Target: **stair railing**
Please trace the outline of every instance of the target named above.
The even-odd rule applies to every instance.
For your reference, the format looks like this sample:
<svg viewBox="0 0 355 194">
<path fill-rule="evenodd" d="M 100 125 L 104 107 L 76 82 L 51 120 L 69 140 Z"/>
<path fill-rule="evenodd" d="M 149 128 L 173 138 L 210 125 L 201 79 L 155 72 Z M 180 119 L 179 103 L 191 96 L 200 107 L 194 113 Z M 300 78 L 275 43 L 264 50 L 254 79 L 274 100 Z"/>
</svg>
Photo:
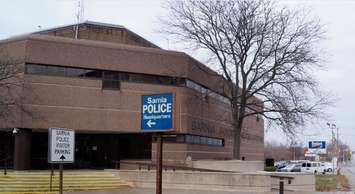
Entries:
<svg viewBox="0 0 355 194">
<path fill-rule="evenodd" d="M 8 162 L 11 157 L 10 156 L 6 156 L 6 157 L 0 160 L 0 162 L 4 162 L 4 175 L 7 175 L 8 166 Z"/>
<path fill-rule="evenodd" d="M 53 164 L 51 164 L 51 168 L 50 179 L 50 189 L 49 187 L 50 191 L 52 191 L 52 185 L 54 173 L 54 169 Z"/>
</svg>

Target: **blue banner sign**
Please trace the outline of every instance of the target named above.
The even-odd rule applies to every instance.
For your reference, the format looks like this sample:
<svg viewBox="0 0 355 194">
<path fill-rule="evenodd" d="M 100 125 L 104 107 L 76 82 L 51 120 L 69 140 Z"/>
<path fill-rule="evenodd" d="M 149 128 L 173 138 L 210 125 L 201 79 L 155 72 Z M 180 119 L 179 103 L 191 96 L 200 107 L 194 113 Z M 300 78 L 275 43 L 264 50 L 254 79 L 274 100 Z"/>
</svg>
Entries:
<svg viewBox="0 0 355 194">
<path fill-rule="evenodd" d="M 141 130 L 144 131 L 154 130 L 155 131 L 166 131 L 172 128 L 172 120 L 173 104 L 173 100 L 172 93 L 165 93 L 163 94 L 143 95 L 141 100 L 142 104 L 141 111 Z"/>
<path fill-rule="evenodd" d="M 325 149 L 326 147 L 326 142 L 324 141 L 309 141 L 309 145 L 308 148 L 311 149 Z"/>
</svg>

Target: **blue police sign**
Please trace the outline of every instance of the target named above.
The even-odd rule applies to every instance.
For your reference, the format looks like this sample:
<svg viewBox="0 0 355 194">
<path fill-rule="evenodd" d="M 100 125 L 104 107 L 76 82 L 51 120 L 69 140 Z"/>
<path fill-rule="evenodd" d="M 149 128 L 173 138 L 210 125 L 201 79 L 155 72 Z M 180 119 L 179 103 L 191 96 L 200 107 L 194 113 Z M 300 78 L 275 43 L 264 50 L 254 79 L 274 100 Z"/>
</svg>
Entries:
<svg viewBox="0 0 355 194">
<path fill-rule="evenodd" d="M 310 149 L 325 149 L 326 147 L 326 142 L 324 141 L 309 141 L 308 144 L 309 142 L 308 147 Z"/>
<path fill-rule="evenodd" d="M 164 93 L 166 94 L 162 94 L 144 95 L 142 96 L 141 119 L 141 129 L 142 131 L 146 130 L 150 130 L 165 131 L 172 128 L 172 120 L 173 102 L 173 98 L 171 93 Z"/>
</svg>

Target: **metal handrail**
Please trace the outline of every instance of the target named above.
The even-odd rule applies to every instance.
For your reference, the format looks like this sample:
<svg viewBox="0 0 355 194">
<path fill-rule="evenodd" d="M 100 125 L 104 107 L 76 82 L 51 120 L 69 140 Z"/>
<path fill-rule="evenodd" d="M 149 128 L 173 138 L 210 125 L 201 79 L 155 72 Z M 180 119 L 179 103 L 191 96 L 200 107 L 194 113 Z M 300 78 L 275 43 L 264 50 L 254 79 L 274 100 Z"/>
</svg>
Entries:
<svg viewBox="0 0 355 194">
<path fill-rule="evenodd" d="M 8 163 L 8 162 L 11 158 L 12 157 L 8 156 L 2 159 L 0 159 L 0 162 L 4 161 L 4 175 L 7 175 Z"/>
</svg>

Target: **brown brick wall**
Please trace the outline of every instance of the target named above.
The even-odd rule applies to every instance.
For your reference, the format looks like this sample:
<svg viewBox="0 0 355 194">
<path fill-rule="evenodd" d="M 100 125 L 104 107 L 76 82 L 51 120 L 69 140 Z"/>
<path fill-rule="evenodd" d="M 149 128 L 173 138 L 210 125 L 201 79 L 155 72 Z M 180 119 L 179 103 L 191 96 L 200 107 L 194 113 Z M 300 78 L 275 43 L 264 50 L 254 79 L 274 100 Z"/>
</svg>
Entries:
<svg viewBox="0 0 355 194">
<path fill-rule="evenodd" d="M 115 43 L 127 44 L 131 45 L 147 47 L 157 47 L 151 43 L 125 28 L 113 28 L 101 26 L 97 26 L 88 24 L 80 24 L 78 32 L 78 39 L 84 39 L 91 40 L 108 42 Z M 64 37 L 73 39 L 75 36 L 75 25 L 66 27 L 62 28 L 58 28 L 53 30 L 39 32 L 39 34 L 44 34 L 54 36 Z"/>
<path fill-rule="evenodd" d="M 201 97 L 198 93 L 189 88 L 149 84 L 143 84 L 123 82 L 120 90 L 101 90 L 101 80 L 45 76 L 25 75 L 25 84 L 23 88 L 23 98 L 24 107 L 32 112 L 33 115 L 19 114 L 16 125 L 7 125 L 2 127 L 17 127 L 39 129 L 43 130 L 52 127 L 66 127 L 75 129 L 79 132 L 112 133 L 113 132 L 138 133 L 140 129 L 140 106 L 141 95 L 154 93 L 169 92 L 174 93 L 174 120 L 173 124 L 175 132 L 179 133 L 199 135 L 224 139 L 225 147 L 208 146 L 204 145 L 167 144 L 165 158 L 184 160 L 189 154 L 193 159 L 216 158 L 231 158 L 233 145 L 230 107 L 210 97 L 206 99 Z M 158 49 L 144 48 L 82 40 L 71 40 L 64 38 L 35 35 L 28 38 L 25 50 L 18 51 L 20 56 L 25 54 L 26 62 L 111 70 L 175 76 L 188 78 L 216 90 L 221 90 L 219 78 L 207 73 L 208 68 L 202 69 L 193 67 L 196 62 L 183 53 L 166 51 Z M 262 159 L 264 154 L 263 149 L 263 121 L 257 123 L 255 117 L 249 117 L 245 123 L 241 151 L 243 156 L 250 160 Z"/>
</svg>

